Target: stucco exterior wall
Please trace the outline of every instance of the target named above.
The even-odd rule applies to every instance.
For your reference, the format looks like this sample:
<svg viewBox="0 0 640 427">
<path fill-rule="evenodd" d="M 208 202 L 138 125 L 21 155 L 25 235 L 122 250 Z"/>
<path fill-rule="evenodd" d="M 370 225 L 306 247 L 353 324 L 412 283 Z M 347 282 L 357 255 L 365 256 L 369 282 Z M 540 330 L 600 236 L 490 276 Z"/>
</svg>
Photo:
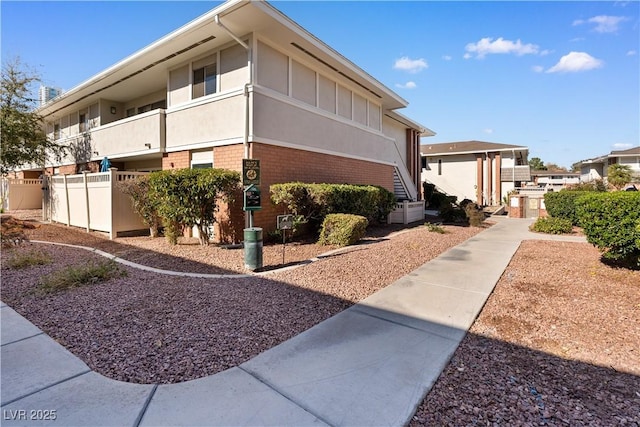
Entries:
<svg viewBox="0 0 640 427">
<path fill-rule="evenodd" d="M 299 148 L 306 147 L 331 153 L 343 153 L 347 155 L 384 162 L 390 162 L 399 156 L 394 144 L 394 141 L 378 132 L 328 114 L 323 114 L 318 110 L 307 108 L 302 104 L 297 104 L 286 97 L 278 98 L 254 92 L 254 111 L 253 134 L 258 141 L 263 139 L 295 145 Z"/>
<path fill-rule="evenodd" d="M 422 169 L 422 180 L 427 181 L 434 184 L 447 194 L 453 195 L 458 197 L 458 201 L 465 199 L 476 201 L 477 172 L 476 157 L 474 154 L 464 154 L 453 156 L 427 156 L 427 169 Z M 441 174 L 439 174 L 439 162 Z"/>
<path fill-rule="evenodd" d="M 189 146 L 200 144 L 209 144 L 214 145 L 218 142 L 236 138 L 242 140 L 244 133 L 245 98 L 242 93 L 222 98 L 205 98 L 202 103 L 193 104 L 173 110 L 168 110 L 166 118 L 166 146 L 168 151 L 187 148 L 194 148 Z"/>
</svg>

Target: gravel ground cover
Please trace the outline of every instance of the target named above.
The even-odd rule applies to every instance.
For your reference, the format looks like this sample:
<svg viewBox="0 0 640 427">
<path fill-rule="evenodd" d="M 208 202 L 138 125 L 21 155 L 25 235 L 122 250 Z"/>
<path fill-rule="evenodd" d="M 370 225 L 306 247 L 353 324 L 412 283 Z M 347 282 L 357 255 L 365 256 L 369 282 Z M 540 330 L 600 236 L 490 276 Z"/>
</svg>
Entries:
<svg viewBox="0 0 640 427">
<path fill-rule="evenodd" d="M 246 278 L 203 279 L 169 276 L 122 267 L 127 276 L 54 294 L 33 293 L 40 277 L 70 265 L 104 262 L 105 258 L 86 251 L 65 247 L 34 243 L 22 244 L 17 251 L 45 251 L 54 261 L 50 264 L 17 270 L 6 267 L 11 251 L 4 251 L 2 259 L 2 300 L 85 361 L 92 369 L 110 378 L 139 383 L 173 383 L 207 376 L 237 365 L 334 315 L 399 278 L 446 250 L 481 232 L 482 228 L 446 226 L 447 234 L 431 233 L 424 227 L 416 227 L 387 240 L 380 240 L 383 229 L 374 230 L 376 234 L 363 244 L 351 247 L 346 251 L 294 269 Z M 108 240 L 102 235 L 57 225 L 42 224 L 36 230 L 24 230 L 32 240 L 43 240 L 97 247 L 130 260 L 165 269 L 213 273 L 243 271 L 242 251 L 186 244 L 170 247 L 162 238 L 152 239 L 145 237 Z M 307 259 L 328 249 L 314 244 L 301 244 L 296 247 L 297 258 Z M 273 251 L 272 259 L 281 258 L 281 245 L 265 246 L 265 255 Z"/>
<path fill-rule="evenodd" d="M 640 272 L 609 267 L 601 263 L 598 251 L 589 244 L 534 241 L 525 241 L 518 250 L 472 328 L 456 351 L 450 363 L 418 409 L 410 425 L 487 425 L 640 426 Z"/>
<path fill-rule="evenodd" d="M 440 235 L 419 227 L 380 242 L 383 231 L 378 230 L 368 243 L 303 267 L 246 279 L 214 280 L 170 277 L 127 268 L 127 277 L 58 294 L 40 295 L 31 293 L 38 277 L 63 266 L 103 259 L 84 251 L 28 243 L 20 250 L 42 249 L 51 255 L 55 263 L 17 271 L 7 268 L 8 250 L 2 255 L 2 299 L 88 363 L 95 370 L 114 379 L 144 383 L 171 383 L 204 376 L 232 367 L 324 320 L 388 284 L 452 246 L 477 233 L 481 229 L 448 227 L 449 234 Z M 417 410 L 410 425 L 501 425 L 640 426 L 640 272 L 613 268 L 600 263 L 598 251 L 588 244 L 525 240 L 513 258 L 480 315 L 436 383 Z M 159 238 L 151 244 L 143 238 L 128 238 L 110 242 L 100 235 L 57 226 L 43 226 L 30 232 L 33 239 L 66 241 L 114 250 L 162 268 L 199 268 L 204 272 L 240 271 L 236 260 L 214 267 L 211 253 L 198 253 L 199 247 L 187 243 L 167 250 Z M 316 255 L 325 248 L 299 244 L 299 259 Z M 272 264 L 276 265 L 281 254 L 275 246 Z"/>
</svg>

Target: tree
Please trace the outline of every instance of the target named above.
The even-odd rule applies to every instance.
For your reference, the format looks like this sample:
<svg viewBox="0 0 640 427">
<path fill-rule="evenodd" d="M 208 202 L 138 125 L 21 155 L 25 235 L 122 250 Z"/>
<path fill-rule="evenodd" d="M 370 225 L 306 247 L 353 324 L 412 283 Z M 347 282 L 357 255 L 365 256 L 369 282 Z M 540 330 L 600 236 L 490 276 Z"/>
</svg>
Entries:
<svg viewBox="0 0 640 427">
<path fill-rule="evenodd" d="M 29 97 L 29 92 L 32 85 L 40 81 L 39 76 L 26 68 L 17 57 L 2 66 L 0 85 L 0 122 L 2 126 L 0 162 L 0 173 L 3 175 L 24 165 L 33 164 L 43 166 L 49 154 L 59 160 L 64 153 L 64 148 L 47 138 L 43 128 L 43 119 L 35 110 L 36 100 Z"/>
<path fill-rule="evenodd" d="M 545 166 L 543 161 L 538 157 L 534 157 L 529 160 L 529 166 L 534 170 L 547 170 L 547 167 Z"/>
<path fill-rule="evenodd" d="M 622 188 L 626 184 L 632 181 L 632 171 L 629 165 L 614 164 L 608 167 L 607 176 L 608 183 L 618 189 Z"/>
<path fill-rule="evenodd" d="M 165 227 L 165 235 L 171 244 L 177 243 L 177 233 L 183 228 L 197 227 L 201 245 L 207 245 L 209 241 L 209 227 L 215 223 L 219 199 L 231 199 L 240 184 L 240 174 L 235 171 L 220 169 L 180 169 L 154 172 L 150 175 L 149 183 L 151 203 L 156 204 L 158 214 L 163 218 Z"/>
<path fill-rule="evenodd" d="M 547 169 L 545 170 L 556 172 L 568 172 L 567 168 L 562 166 L 560 166 L 554 163 L 548 163 L 545 168 Z"/>
</svg>

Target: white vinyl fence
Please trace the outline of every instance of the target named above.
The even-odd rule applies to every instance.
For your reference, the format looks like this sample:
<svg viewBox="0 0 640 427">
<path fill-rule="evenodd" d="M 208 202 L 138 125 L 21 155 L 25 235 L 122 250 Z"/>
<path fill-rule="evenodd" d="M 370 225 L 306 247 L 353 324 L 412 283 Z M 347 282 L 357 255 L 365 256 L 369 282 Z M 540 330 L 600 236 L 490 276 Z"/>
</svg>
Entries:
<svg viewBox="0 0 640 427">
<path fill-rule="evenodd" d="M 0 195 L 2 202 L 2 208 L 6 211 L 11 210 L 38 209 L 42 208 L 42 179 L 17 179 L 3 178 L 0 184 Z"/>
<path fill-rule="evenodd" d="M 119 172 L 112 168 L 109 172 L 93 173 L 86 173 L 75 175 L 67 175 L 48 177 L 49 184 L 45 191 L 45 202 L 48 200 L 43 213 L 50 220 L 72 226 L 81 227 L 90 230 L 108 232 L 111 240 L 120 233 L 147 229 L 141 218 L 133 209 L 130 197 L 119 190 L 116 183 L 147 174 L 142 172 Z"/>
<path fill-rule="evenodd" d="M 425 212 L 424 200 L 422 201 L 405 201 L 397 203 L 395 209 L 389 214 L 388 221 L 390 223 L 408 224 L 414 222 L 424 220 Z"/>
</svg>

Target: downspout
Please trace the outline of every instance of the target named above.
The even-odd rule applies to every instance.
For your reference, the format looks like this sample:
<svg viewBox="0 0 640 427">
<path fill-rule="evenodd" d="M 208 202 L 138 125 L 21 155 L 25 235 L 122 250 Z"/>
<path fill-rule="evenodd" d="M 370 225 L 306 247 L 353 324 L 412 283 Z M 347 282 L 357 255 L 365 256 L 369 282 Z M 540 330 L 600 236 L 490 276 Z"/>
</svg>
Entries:
<svg viewBox="0 0 640 427">
<path fill-rule="evenodd" d="M 215 23 L 219 26 L 231 37 L 247 51 L 247 64 L 249 71 L 249 82 L 245 84 L 244 88 L 245 104 L 245 122 L 243 146 L 244 146 L 244 159 L 250 159 L 249 138 L 249 115 L 250 111 L 249 94 L 249 87 L 252 86 L 253 82 L 252 54 L 250 46 L 243 41 L 233 33 L 221 22 L 218 13 L 214 17 Z"/>
</svg>

